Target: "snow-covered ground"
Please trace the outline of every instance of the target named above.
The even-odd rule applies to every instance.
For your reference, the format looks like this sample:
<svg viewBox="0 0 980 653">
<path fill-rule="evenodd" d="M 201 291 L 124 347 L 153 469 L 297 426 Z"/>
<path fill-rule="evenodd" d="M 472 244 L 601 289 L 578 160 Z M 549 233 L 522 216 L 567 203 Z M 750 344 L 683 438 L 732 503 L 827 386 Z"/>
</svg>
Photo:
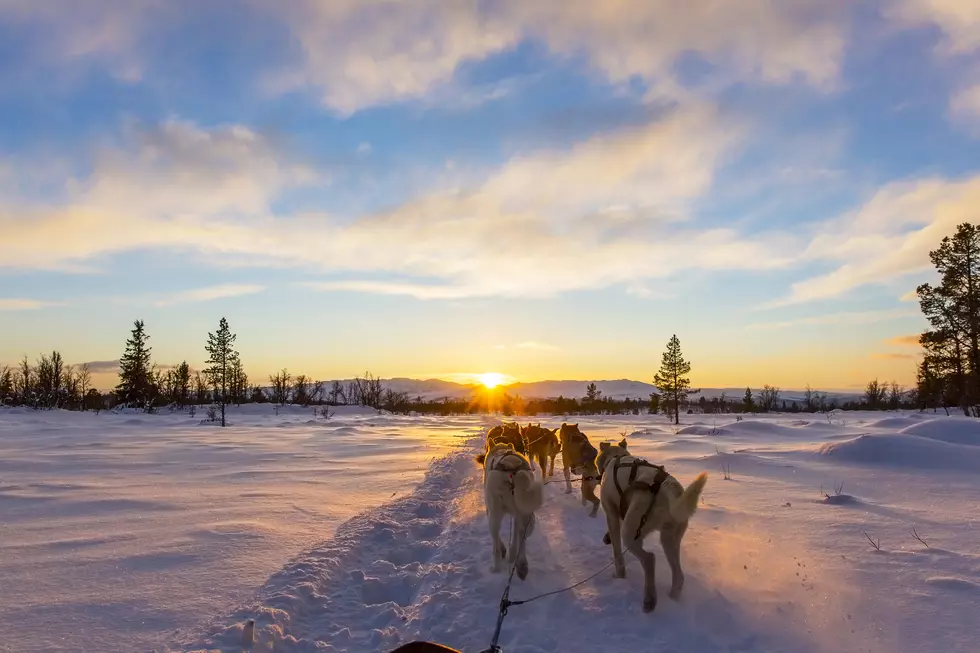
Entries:
<svg viewBox="0 0 980 653">
<path fill-rule="evenodd" d="M 275 416 L 264 407 L 232 415 L 234 426 L 220 431 L 184 416 L 122 416 L 0 412 L 0 613 L 5 630 L 0 646 L 19 651 L 240 650 L 243 621 L 257 619 L 255 651 L 385 651 L 412 638 L 431 638 L 471 653 L 488 646 L 506 576 L 489 574 L 489 542 L 480 492 L 480 471 L 473 460 L 489 420 L 340 414 L 326 423 L 306 412 Z M 627 580 L 616 580 L 609 569 L 576 589 L 509 609 L 500 641 L 506 653 L 649 650 L 685 652 L 951 652 L 975 650 L 976 609 L 980 602 L 980 421 L 929 414 L 851 413 L 826 418 L 685 416 L 680 429 L 652 416 L 580 418 L 581 427 L 595 443 L 627 433 L 632 451 L 663 464 L 684 483 L 703 469 L 711 474 L 703 502 L 682 545 L 687 584 L 680 602 L 668 600 L 669 571 L 654 537 L 646 545 L 658 554 L 659 605 L 653 614 L 641 613 L 639 563 L 627 554 Z M 548 485 L 537 529 L 528 541 L 529 579 L 515 582 L 512 600 L 571 585 L 609 563 L 612 551 L 601 543 L 605 525 L 556 483 Z"/>
</svg>

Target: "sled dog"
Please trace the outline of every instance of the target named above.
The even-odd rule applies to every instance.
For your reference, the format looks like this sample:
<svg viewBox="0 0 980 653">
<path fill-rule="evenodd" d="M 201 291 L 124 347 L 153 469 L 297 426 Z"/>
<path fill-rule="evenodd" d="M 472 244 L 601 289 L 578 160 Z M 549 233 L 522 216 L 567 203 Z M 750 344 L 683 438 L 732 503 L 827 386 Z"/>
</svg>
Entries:
<svg viewBox="0 0 980 653">
<path fill-rule="evenodd" d="M 526 579 L 528 572 L 528 564 L 526 556 L 526 540 L 534 530 L 535 512 L 543 505 L 543 485 L 535 476 L 526 457 L 514 450 L 511 444 L 490 445 L 486 452 L 475 459 L 484 466 L 484 494 L 486 510 L 492 545 L 492 573 L 501 572 L 501 563 L 505 557 L 510 564 L 516 562 L 516 573 L 521 580 Z M 502 522 L 507 513 L 513 517 L 510 548 L 508 552 L 500 535 Z"/>
<path fill-rule="evenodd" d="M 598 452 L 591 444 L 585 434 L 580 431 L 578 424 L 571 424 L 563 423 L 559 429 L 560 445 L 563 461 L 563 471 L 566 484 L 565 494 L 572 494 L 570 472 L 581 476 L 581 498 L 583 507 L 588 502 L 592 502 L 592 509 L 589 516 L 596 517 L 601 501 L 595 496 L 595 489 L 598 485 L 599 475 L 596 463 Z"/>
<path fill-rule="evenodd" d="M 521 427 L 521 433 L 527 448 L 527 455 L 533 467 L 535 460 L 541 470 L 542 478 L 553 476 L 555 458 L 561 449 L 560 442 L 557 436 L 558 428 L 551 430 L 544 428 L 539 424 L 533 425 L 529 423 L 526 427 Z M 546 465 L 550 458 L 550 468 Z"/>
<path fill-rule="evenodd" d="M 487 434 L 486 450 L 487 452 L 496 444 L 509 444 L 519 453 L 523 455 L 527 455 L 527 445 L 524 439 L 520 425 L 515 422 L 511 422 L 498 425 L 490 429 Z"/>
<path fill-rule="evenodd" d="M 679 599 L 684 581 L 680 558 L 680 547 L 690 519 L 695 512 L 707 479 L 707 473 L 701 472 L 686 489 L 661 466 L 654 465 L 629 453 L 625 438 L 616 445 L 603 441 L 596 463 L 601 475 L 600 500 L 606 516 L 608 529 L 604 542 L 612 545 L 616 578 L 625 578 L 625 566 L 622 550 L 623 546 L 640 560 L 644 573 L 643 612 L 649 612 L 655 609 L 657 601 L 655 582 L 655 555 L 643 549 L 643 537 L 656 530 L 660 530 L 662 546 L 672 573 L 670 597 L 675 600 Z"/>
</svg>

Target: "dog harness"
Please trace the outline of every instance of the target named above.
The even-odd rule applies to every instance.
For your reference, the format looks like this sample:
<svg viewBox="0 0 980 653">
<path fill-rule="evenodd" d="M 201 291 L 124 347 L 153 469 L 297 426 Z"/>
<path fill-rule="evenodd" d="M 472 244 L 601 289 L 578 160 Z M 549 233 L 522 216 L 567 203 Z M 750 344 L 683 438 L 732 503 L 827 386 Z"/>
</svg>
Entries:
<svg viewBox="0 0 980 653">
<path fill-rule="evenodd" d="M 521 471 L 530 471 L 530 467 L 525 459 L 515 452 L 511 451 L 503 454 L 497 459 L 491 469 L 494 471 L 500 471 L 508 474 L 508 481 L 511 493 L 513 494 L 515 489 L 514 480 L 514 473 Z M 508 458 L 517 458 L 520 464 L 515 468 L 509 468 L 502 466 L 502 462 Z"/>
<path fill-rule="evenodd" d="M 651 493 L 654 501 L 668 475 L 664 466 L 652 464 L 643 459 L 635 458 L 630 463 L 622 462 L 622 457 L 614 461 L 613 474 L 613 480 L 619 496 L 620 517 L 625 520 L 626 510 L 625 494 L 630 491 L 647 491 Z M 651 483 L 636 480 L 638 472 L 641 467 L 653 468 L 657 470 L 654 479 Z M 629 479 L 625 491 L 619 482 L 618 469 L 630 466 Z"/>
</svg>

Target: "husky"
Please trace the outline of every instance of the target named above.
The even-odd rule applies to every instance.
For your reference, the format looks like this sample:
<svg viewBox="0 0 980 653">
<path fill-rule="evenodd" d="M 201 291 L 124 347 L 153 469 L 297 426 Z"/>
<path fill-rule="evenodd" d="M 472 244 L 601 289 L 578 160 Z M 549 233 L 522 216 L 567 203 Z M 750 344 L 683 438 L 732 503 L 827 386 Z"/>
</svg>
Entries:
<svg viewBox="0 0 980 653">
<path fill-rule="evenodd" d="M 672 573 L 670 599 L 679 600 L 684 582 L 680 559 L 680 547 L 690 519 L 695 512 L 707 480 L 707 473 L 701 472 L 686 489 L 661 466 L 654 465 L 629 453 L 626 438 L 616 445 L 603 441 L 596 463 L 601 476 L 600 499 L 607 521 L 608 531 L 603 541 L 612 545 L 616 578 L 625 578 L 625 566 L 622 550 L 623 546 L 637 557 L 642 564 L 644 575 L 643 612 L 652 612 L 657 604 L 655 582 L 655 555 L 643 549 L 643 539 L 654 530 L 660 530 L 663 549 Z"/>
<path fill-rule="evenodd" d="M 588 502 L 592 502 L 592 509 L 589 516 L 595 518 L 600 505 L 600 500 L 595 494 L 595 489 L 598 484 L 599 474 L 596 464 L 598 452 L 591 444 L 585 434 L 580 431 L 578 424 L 571 424 L 563 423 L 559 429 L 560 449 L 562 453 L 564 478 L 566 482 L 565 494 L 572 494 L 570 472 L 581 476 L 581 499 L 583 507 Z"/>
<path fill-rule="evenodd" d="M 560 442 L 557 436 L 558 428 L 551 430 L 544 428 L 539 424 L 533 425 L 529 423 L 526 427 L 521 427 L 521 433 L 526 445 L 528 457 L 533 466 L 536 459 L 541 470 L 542 478 L 553 476 L 555 458 L 561 449 Z M 547 464 L 550 458 L 550 470 Z"/>
<path fill-rule="evenodd" d="M 487 434 L 487 451 L 495 444 L 502 443 L 510 443 L 516 451 L 523 455 L 527 455 L 527 444 L 524 438 L 521 426 L 516 422 L 511 422 L 498 425 L 490 429 Z"/>
<path fill-rule="evenodd" d="M 477 462 L 484 466 L 484 491 L 486 511 L 492 543 L 492 573 L 500 573 L 502 560 L 506 557 L 509 563 L 516 563 L 516 573 L 521 580 L 527 579 L 528 565 L 526 554 L 526 540 L 533 532 L 535 521 L 535 512 L 543 505 L 543 486 L 531 469 L 529 460 L 507 443 L 489 445 L 486 452 L 476 457 Z M 512 514 L 513 522 L 509 553 L 500 536 L 501 525 L 505 514 Z"/>
</svg>

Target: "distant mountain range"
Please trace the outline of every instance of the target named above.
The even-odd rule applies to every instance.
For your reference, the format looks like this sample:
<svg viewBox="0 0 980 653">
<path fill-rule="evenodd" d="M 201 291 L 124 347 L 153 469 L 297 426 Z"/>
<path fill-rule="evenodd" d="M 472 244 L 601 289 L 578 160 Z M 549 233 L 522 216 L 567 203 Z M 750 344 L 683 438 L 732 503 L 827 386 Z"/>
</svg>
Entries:
<svg viewBox="0 0 980 653">
<path fill-rule="evenodd" d="M 578 398 L 585 396 L 587 386 L 594 382 L 603 396 L 618 399 L 646 399 L 657 389 L 653 384 L 625 379 L 588 381 L 570 380 L 553 380 L 513 384 L 499 387 L 510 395 L 518 395 L 526 399 L 542 399 L 559 397 Z M 419 396 L 427 400 L 435 400 L 443 398 L 468 398 L 484 389 L 480 384 L 465 384 L 436 379 L 423 380 L 403 378 L 383 379 L 383 385 L 397 392 L 403 392 L 412 398 Z M 731 399 L 739 399 L 744 395 L 745 387 L 735 388 L 702 388 L 701 394 L 709 399 L 723 395 Z M 858 398 L 863 393 L 855 392 L 826 392 L 827 399 L 848 400 Z M 803 390 L 781 390 L 780 399 L 787 401 L 802 401 Z M 760 392 L 761 388 L 752 388 L 754 394 Z"/>
</svg>

